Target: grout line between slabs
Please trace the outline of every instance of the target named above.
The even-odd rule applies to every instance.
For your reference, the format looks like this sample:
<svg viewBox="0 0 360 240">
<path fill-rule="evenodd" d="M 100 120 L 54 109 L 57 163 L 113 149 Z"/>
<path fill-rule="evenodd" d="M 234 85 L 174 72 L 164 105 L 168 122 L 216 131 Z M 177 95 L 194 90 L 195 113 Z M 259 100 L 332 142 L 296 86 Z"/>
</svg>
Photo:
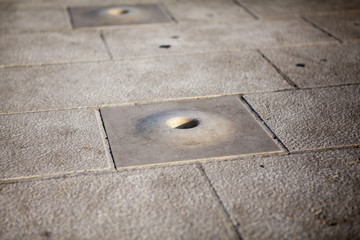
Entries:
<svg viewBox="0 0 360 240">
<path fill-rule="evenodd" d="M 115 169 L 116 171 L 117 169 L 117 168 L 113 155 L 111 148 L 111 146 L 106 129 L 101 112 L 100 110 L 97 110 L 99 115 L 98 114 L 99 118 L 99 124 L 100 126 L 98 127 L 102 127 L 102 129 L 105 135 L 105 137 L 104 141 L 106 141 L 107 142 L 106 147 L 108 147 L 108 150 L 110 158 L 112 162 L 113 166 Z"/>
<path fill-rule="evenodd" d="M 70 25 L 70 29 L 73 30 L 74 22 L 70 11 L 70 7 L 65 6 L 64 8 L 65 8 L 66 13 L 69 25 Z"/>
<path fill-rule="evenodd" d="M 240 97 L 240 98 L 243 103 L 248 107 L 250 111 L 257 119 L 258 120 L 265 126 L 268 131 L 272 136 L 273 139 L 277 141 L 277 142 L 280 146 L 285 152 L 289 152 L 288 148 L 285 145 L 277 136 L 271 129 L 267 124 L 261 117 L 253 108 L 243 96 Z"/>
<path fill-rule="evenodd" d="M 82 170 L 70 172 L 55 173 L 51 174 L 37 175 L 26 176 L 9 178 L 0 179 L 0 184 L 10 184 L 14 183 L 31 181 L 42 180 L 54 179 L 72 177 L 81 175 L 100 174 L 105 174 L 109 173 L 114 172 L 114 169 L 110 168 L 103 168 L 99 169 L 92 169 Z"/>
<path fill-rule="evenodd" d="M 232 96 L 238 96 L 253 95 L 274 93 L 296 91 L 304 91 L 320 89 L 332 88 L 350 86 L 356 86 L 360 85 L 360 83 L 348 83 L 346 84 L 334 85 L 328 86 L 324 86 L 306 87 L 297 89 L 293 88 L 282 89 L 266 91 L 252 92 L 237 93 L 225 94 L 210 95 L 202 96 L 182 97 L 174 98 L 168 98 L 152 100 L 125 102 L 116 103 L 112 104 L 103 104 L 82 106 L 74 107 L 70 107 L 66 108 L 66 107 L 61 108 L 33 110 L 28 110 L 16 112 L 0 112 L 0 116 L 5 115 L 11 115 L 32 113 L 45 112 L 82 109 L 91 108 L 117 107 L 126 106 L 136 105 L 140 105 L 169 102 L 178 101 L 182 101 L 193 100 L 215 98 L 219 97 Z"/>
<path fill-rule="evenodd" d="M 292 87 L 296 89 L 299 89 L 299 87 L 284 73 L 269 59 L 258 49 L 257 51 L 261 56 L 264 59 L 275 69 L 278 74 L 280 74 L 283 79 Z"/>
<path fill-rule="evenodd" d="M 201 173 L 208 183 L 213 193 L 220 205 L 223 211 L 230 222 L 231 222 L 232 226 L 233 229 L 237 236 L 239 240 L 241 240 L 243 239 L 237 227 L 237 224 L 233 222 L 233 221 L 223 202 L 217 192 L 206 173 L 203 167 L 199 162 L 197 165 L 196 163 L 197 168 L 199 169 Z"/>
<path fill-rule="evenodd" d="M 241 3 L 240 4 L 239 0 L 233 0 L 233 2 L 241 8 L 253 18 L 256 20 L 259 20 L 259 17 L 251 11 L 245 6 Z"/>
<path fill-rule="evenodd" d="M 110 168 L 111 164 L 115 169 L 116 171 L 116 166 L 112 153 L 110 146 L 110 143 L 106 132 L 105 127 L 100 110 L 98 109 L 94 109 L 98 125 L 103 143 L 105 150 L 106 156 L 108 160 L 108 164 Z"/>
<path fill-rule="evenodd" d="M 109 57 L 109 60 L 113 60 L 113 56 L 111 52 L 108 44 L 105 38 L 103 31 L 102 30 L 99 32 L 100 36 L 100 37 L 103 43 L 107 53 Z"/>
<path fill-rule="evenodd" d="M 267 46 L 259 48 L 245 48 L 223 49 L 211 51 L 211 50 L 189 52 L 183 53 L 178 53 L 158 55 L 131 56 L 119 57 L 113 57 L 114 62 L 119 62 L 129 60 L 145 59 L 160 58 L 168 57 L 185 56 L 197 55 L 210 54 L 214 54 L 234 52 L 249 51 L 256 51 L 260 49 L 273 49 L 305 47 L 329 45 L 338 44 L 338 41 L 325 41 L 321 42 L 315 42 L 294 44 L 290 44 Z M 18 64 L 0 65 L 0 69 L 10 68 L 25 67 L 47 66 L 52 65 L 80 64 L 85 63 L 96 63 L 111 62 L 111 60 L 108 58 L 104 59 L 84 60 L 78 60 L 62 62 L 33 63 L 23 64 Z M 359 43 L 356 41 L 349 41 L 348 44 L 350 45 Z"/>
<path fill-rule="evenodd" d="M 137 166 L 120 168 L 116 170 L 112 168 L 95 169 L 76 171 L 72 172 L 58 173 L 42 175 L 36 175 L 20 177 L 0 179 L 0 184 L 11 184 L 20 182 L 24 182 L 55 179 L 75 177 L 78 176 L 90 176 L 104 174 L 108 174 L 116 172 L 120 173 L 125 172 L 133 171 L 144 170 L 155 168 L 163 168 L 176 166 L 191 165 L 195 165 L 212 162 L 211 163 L 222 161 L 235 161 L 245 159 L 251 157 L 256 157 L 263 158 L 275 156 L 281 156 L 294 155 L 308 153 L 324 152 L 336 150 L 356 149 L 360 149 L 360 144 L 356 144 L 354 145 L 350 145 L 334 146 L 316 149 L 309 149 L 297 150 L 289 152 L 269 152 L 248 154 L 229 156 L 214 157 L 202 159 L 188 160 L 181 161 L 175 162 L 171 162 L 158 164 L 142 165 Z"/>
<path fill-rule="evenodd" d="M 330 37 L 331 37 L 337 41 L 341 44 L 344 42 L 339 38 L 329 32 L 323 28 L 311 21 L 307 18 L 303 16 L 300 18 L 302 19 L 309 24 L 315 28 L 321 31 L 326 34 Z"/>
</svg>

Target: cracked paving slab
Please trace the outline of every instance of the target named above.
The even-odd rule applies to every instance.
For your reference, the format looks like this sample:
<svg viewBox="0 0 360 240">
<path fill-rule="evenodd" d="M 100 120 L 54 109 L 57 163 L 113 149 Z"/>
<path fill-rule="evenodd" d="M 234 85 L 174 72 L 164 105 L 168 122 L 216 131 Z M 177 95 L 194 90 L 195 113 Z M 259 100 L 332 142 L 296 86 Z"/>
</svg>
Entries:
<svg viewBox="0 0 360 240">
<path fill-rule="evenodd" d="M 345 45 L 335 44 L 333 45 L 303 47 L 293 48 L 267 49 L 261 50 L 268 59 L 273 63 L 287 76 L 300 87 L 305 87 L 326 86 L 347 84 L 354 83 L 360 83 L 360 44 L 353 44 Z"/>
<path fill-rule="evenodd" d="M 106 169 L 110 168 L 110 164 L 106 154 L 103 137 L 100 132 L 94 109 L 80 109 L 78 110 L 70 110 L 30 113 L 22 114 L 0 115 L 0 149 L 0 179 L 16 178 L 65 173 L 98 169 Z"/>
<path fill-rule="evenodd" d="M 202 172 L 194 165 L 168 167 L 128 171 L 117 173 L 83 175 L 65 178 L 5 184 L 0 184 L 0 210 L 1 214 L 0 237 L 4 239 L 43 239 L 45 235 L 57 239 L 238 239 L 231 222 L 224 212 Z"/>
<path fill-rule="evenodd" d="M 357 239 L 360 235 L 360 148 L 355 149 L 330 151 L 322 152 L 312 152 L 282 156 L 258 157 L 215 162 L 203 164 L 204 169 L 212 184 L 231 217 L 238 225 L 238 229 L 244 239 Z"/>
<path fill-rule="evenodd" d="M 360 85 L 351 85 L 349 86 L 322 88 L 307 90 L 293 91 L 289 91 L 273 93 L 246 95 L 245 98 L 254 109 L 275 134 L 285 145 L 291 151 L 296 150 L 322 148 L 336 146 L 360 144 Z"/>
<path fill-rule="evenodd" d="M 92 63 L 85 63 L 62 65 L 37 66 L 22 68 L 8 68 L 0 69 L 0 89 L 4 94 L 0 94 L 0 106 L 1 112 L 17 112 L 44 109 L 64 108 L 86 106 L 166 99 L 238 93 L 243 92 L 255 92 L 291 88 L 262 57 L 256 51 L 244 51 L 242 52 L 227 52 L 208 54 L 202 54 L 182 56 L 172 56 L 148 59 L 136 59 L 114 62 Z"/>
</svg>

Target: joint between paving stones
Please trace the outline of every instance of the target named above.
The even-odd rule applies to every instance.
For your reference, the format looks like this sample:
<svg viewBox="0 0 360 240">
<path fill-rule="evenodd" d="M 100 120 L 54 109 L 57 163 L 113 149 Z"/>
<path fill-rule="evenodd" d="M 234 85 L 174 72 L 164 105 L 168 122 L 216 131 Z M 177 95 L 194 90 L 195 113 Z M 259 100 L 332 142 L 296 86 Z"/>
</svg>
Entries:
<svg viewBox="0 0 360 240">
<path fill-rule="evenodd" d="M 269 59 L 258 49 L 257 48 L 257 52 L 261 55 L 261 57 L 264 59 L 274 68 L 279 75 L 281 75 L 282 78 L 292 87 L 296 89 L 299 89 L 299 87 L 284 73 Z"/>
<path fill-rule="evenodd" d="M 231 222 L 232 226 L 233 229 L 237 236 L 239 240 L 240 240 L 244 239 L 242 238 L 237 226 L 240 224 L 234 223 L 229 213 L 225 207 L 224 204 L 221 199 L 210 180 L 205 171 L 201 163 L 197 163 L 196 165 L 199 170 L 208 183 L 214 195 L 218 201 L 221 207 L 229 221 Z"/>
<path fill-rule="evenodd" d="M 102 29 L 99 33 L 101 39 L 103 43 L 105 48 L 110 60 L 113 60 L 113 56 L 107 43 L 104 35 Z"/>
<path fill-rule="evenodd" d="M 262 123 L 265 128 L 270 134 L 272 138 L 276 141 L 285 152 L 289 152 L 289 150 L 281 140 L 277 136 L 266 123 L 261 117 L 248 102 L 243 96 L 240 96 L 241 101 L 247 106 L 250 111 L 255 117 L 256 119 Z"/>
<path fill-rule="evenodd" d="M 103 119 L 103 117 L 100 110 L 98 110 L 99 116 L 98 114 L 99 118 L 99 124 L 101 124 L 101 126 L 105 135 L 105 139 L 107 142 L 108 149 L 110 158 L 111 158 L 113 165 L 116 171 L 117 169 L 117 168 L 113 155 L 111 148 L 110 142 L 108 136 L 107 131 L 106 133 L 106 129 Z"/>
<path fill-rule="evenodd" d="M 309 24 L 315 28 L 321 31 L 326 34 L 330 37 L 331 37 L 337 41 L 341 44 L 344 42 L 339 38 L 334 35 L 318 25 L 314 23 L 305 17 L 303 16 L 300 18 L 302 19 Z"/>
<path fill-rule="evenodd" d="M 245 6 L 237 0 L 233 0 L 234 3 L 241 8 L 248 14 L 253 18 L 256 20 L 259 20 L 259 17 L 251 11 Z"/>
</svg>

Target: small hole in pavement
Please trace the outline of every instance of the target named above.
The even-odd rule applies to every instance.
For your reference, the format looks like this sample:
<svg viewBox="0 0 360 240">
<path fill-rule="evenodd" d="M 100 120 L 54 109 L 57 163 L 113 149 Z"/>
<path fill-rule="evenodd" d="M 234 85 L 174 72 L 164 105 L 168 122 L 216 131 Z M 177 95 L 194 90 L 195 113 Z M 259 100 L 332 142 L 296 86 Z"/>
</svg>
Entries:
<svg viewBox="0 0 360 240">
<path fill-rule="evenodd" d="M 175 129 L 188 129 L 197 127 L 200 123 L 198 119 L 182 116 L 178 116 L 180 117 L 174 117 L 167 120 L 167 125 Z"/>
<path fill-rule="evenodd" d="M 163 48 L 167 49 L 171 47 L 171 45 L 160 45 L 159 48 Z"/>
<path fill-rule="evenodd" d="M 301 63 L 297 63 L 296 65 L 295 63 L 295 66 L 300 67 L 305 67 L 305 64 Z"/>
<path fill-rule="evenodd" d="M 121 8 L 114 8 L 110 9 L 106 12 L 110 15 L 114 15 L 113 16 L 117 15 L 121 15 L 129 13 L 129 10 L 128 10 Z"/>
<path fill-rule="evenodd" d="M 260 165 L 261 168 L 264 168 L 264 165 Z"/>
<path fill-rule="evenodd" d="M 327 59 L 324 58 L 324 59 L 319 60 L 322 62 L 327 62 Z"/>
</svg>

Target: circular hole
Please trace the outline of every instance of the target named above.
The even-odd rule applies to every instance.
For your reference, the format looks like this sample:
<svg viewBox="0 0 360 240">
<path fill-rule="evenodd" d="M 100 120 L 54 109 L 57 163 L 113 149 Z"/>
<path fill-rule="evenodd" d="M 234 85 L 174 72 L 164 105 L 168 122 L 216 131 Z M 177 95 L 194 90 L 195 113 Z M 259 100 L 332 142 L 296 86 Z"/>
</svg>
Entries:
<svg viewBox="0 0 360 240">
<path fill-rule="evenodd" d="M 167 125 L 171 127 L 171 128 L 182 129 L 188 129 L 196 127 L 200 124 L 199 120 L 193 118 L 181 116 L 177 117 L 174 117 L 167 120 Z"/>
<path fill-rule="evenodd" d="M 106 12 L 110 15 L 121 15 L 129 13 L 129 10 L 128 10 L 121 8 L 113 8 L 111 9 L 110 9 Z"/>
</svg>

